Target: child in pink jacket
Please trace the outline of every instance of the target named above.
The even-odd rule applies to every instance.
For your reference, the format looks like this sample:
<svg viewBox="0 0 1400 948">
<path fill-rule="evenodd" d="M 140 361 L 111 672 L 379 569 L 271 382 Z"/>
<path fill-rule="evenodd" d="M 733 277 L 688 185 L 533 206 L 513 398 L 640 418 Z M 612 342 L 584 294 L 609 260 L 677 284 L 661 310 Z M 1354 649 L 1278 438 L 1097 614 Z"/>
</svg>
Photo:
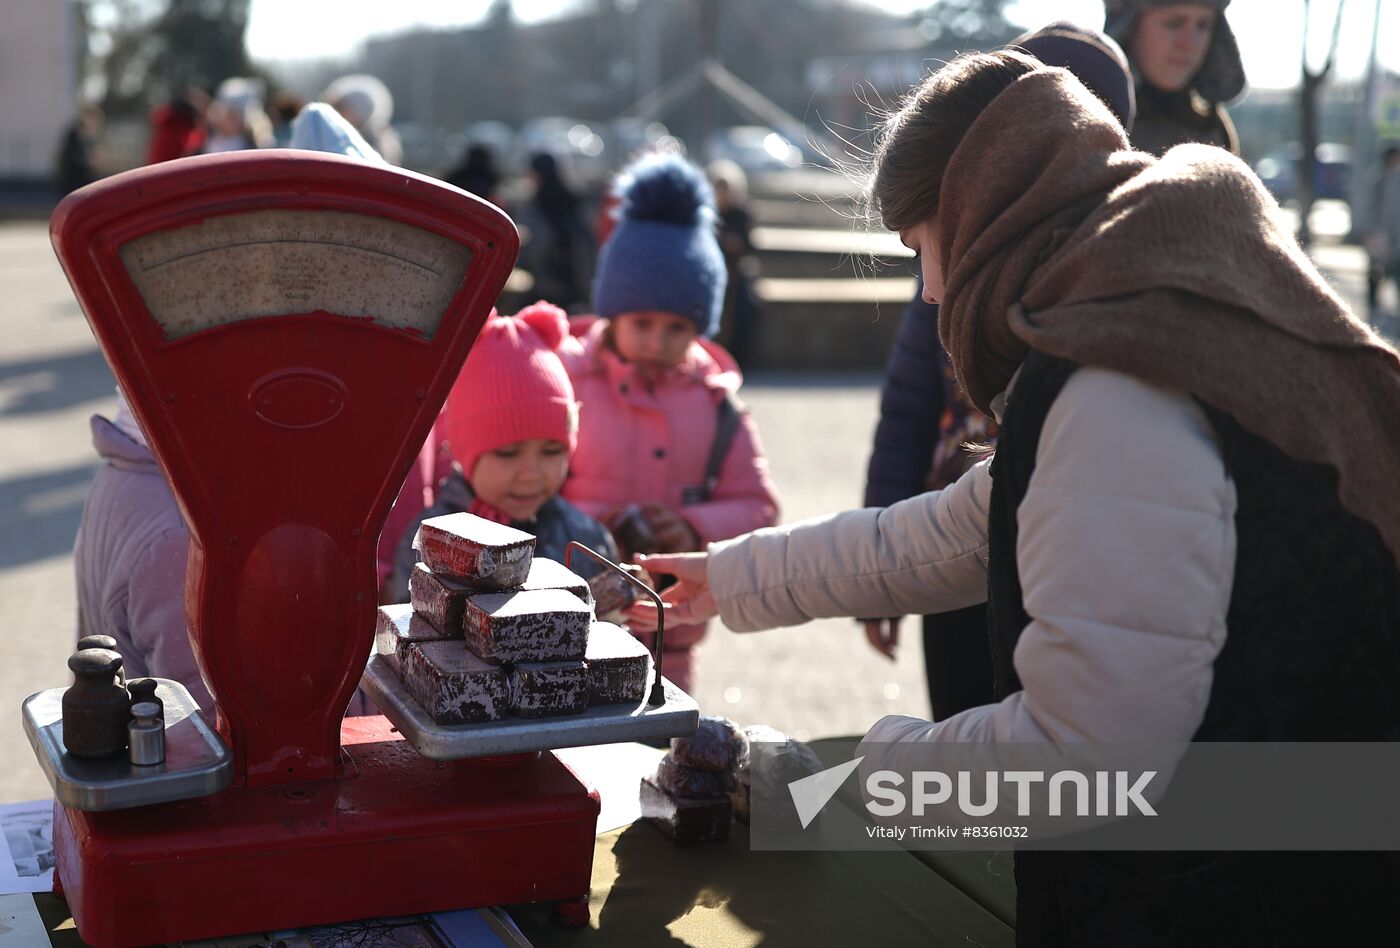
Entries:
<svg viewBox="0 0 1400 948">
<path fill-rule="evenodd" d="M 742 378 L 733 357 L 709 338 L 717 330 L 726 286 L 726 265 L 715 235 L 713 200 L 703 174 L 676 156 L 650 156 L 631 165 L 620 182 L 621 211 L 616 228 L 601 253 L 594 285 L 595 319 L 574 320 L 575 339 L 561 352 L 581 406 L 578 445 L 562 495 L 611 528 L 625 554 L 702 550 L 710 543 L 776 523 L 777 498 L 752 418 L 734 397 Z M 705 625 L 666 629 L 665 676 L 687 691 L 692 681 L 692 650 L 705 634 Z"/>
</svg>

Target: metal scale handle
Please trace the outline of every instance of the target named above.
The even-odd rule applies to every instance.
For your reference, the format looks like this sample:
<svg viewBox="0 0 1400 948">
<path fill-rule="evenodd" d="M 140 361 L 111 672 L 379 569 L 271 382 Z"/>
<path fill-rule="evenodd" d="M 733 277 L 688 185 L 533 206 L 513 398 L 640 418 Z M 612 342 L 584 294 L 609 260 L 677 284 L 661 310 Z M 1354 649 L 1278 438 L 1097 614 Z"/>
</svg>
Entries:
<svg viewBox="0 0 1400 948">
<path fill-rule="evenodd" d="M 565 552 L 565 566 L 571 569 L 572 555 L 577 549 L 606 567 L 613 570 L 622 576 L 632 585 L 645 594 L 654 602 L 658 614 L 653 651 L 653 659 L 656 672 L 655 678 L 647 704 L 654 706 L 663 704 L 665 700 L 662 682 L 662 663 L 664 636 L 664 604 L 660 595 L 652 588 L 628 572 L 625 568 L 578 541 L 570 541 Z"/>
</svg>

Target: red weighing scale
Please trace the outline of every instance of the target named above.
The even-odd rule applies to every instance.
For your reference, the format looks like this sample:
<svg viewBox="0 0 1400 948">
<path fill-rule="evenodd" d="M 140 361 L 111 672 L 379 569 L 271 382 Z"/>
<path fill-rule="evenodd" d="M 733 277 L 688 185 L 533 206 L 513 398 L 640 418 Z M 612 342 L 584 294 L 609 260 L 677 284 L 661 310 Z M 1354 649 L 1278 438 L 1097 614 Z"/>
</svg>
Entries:
<svg viewBox="0 0 1400 948">
<path fill-rule="evenodd" d="M 138 945 L 475 906 L 549 900 L 586 907 L 599 796 L 546 749 L 692 732 L 699 711 L 667 682 L 662 702 L 590 712 L 579 718 L 439 728 L 420 720 L 387 682 L 366 674 L 376 612 L 375 546 L 387 513 L 517 256 L 514 224 L 494 206 L 422 175 L 319 153 L 279 150 L 182 159 L 123 174 L 81 189 L 59 205 L 51 224 L 54 246 L 90 325 L 176 496 L 191 535 L 185 597 L 193 651 L 218 706 L 217 728 L 211 728 L 178 683 L 160 682 L 167 711 L 167 761 L 154 767 L 74 760 L 63 751 L 58 688 L 25 701 L 25 726 L 58 800 L 54 829 L 57 874 L 82 938 L 98 946 Z M 361 677 L 387 717 L 341 718 Z"/>
</svg>

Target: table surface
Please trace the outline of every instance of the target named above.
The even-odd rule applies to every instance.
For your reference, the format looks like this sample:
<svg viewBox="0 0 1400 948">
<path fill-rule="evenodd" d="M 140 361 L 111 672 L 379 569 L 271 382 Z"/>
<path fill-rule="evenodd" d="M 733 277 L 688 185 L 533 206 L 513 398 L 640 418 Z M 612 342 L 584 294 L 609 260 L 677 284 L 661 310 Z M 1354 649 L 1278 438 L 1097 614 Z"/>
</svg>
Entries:
<svg viewBox="0 0 1400 948">
<path fill-rule="evenodd" d="M 981 852 L 778 852 L 749 850 L 748 824 L 736 821 L 726 842 L 677 847 L 644 820 L 601 832 L 595 842 L 588 927 L 570 930 L 553 923 L 549 905 L 511 906 L 508 912 L 535 946 L 645 945 L 766 946 L 832 944 L 1013 946 L 1014 895 L 1009 854 Z M 43 893 L 34 901 L 55 948 L 82 948 L 63 901 Z M 610 752 L 600 747 L 596 760 L 609 768 L 610 783 L 631 785 L 616 770 L 649 769 L 659 754 L 633 745 L 615 745 Z M 567 760 L 587 781 L 606 786 L 580 760 L 578 748 Z"/>
<path fill-rule="evenodd" d="M 1014 945 L 1014 930 L 926 863 L 905 852 L 753 852 L 748 847 L 748 825 L 736 821 L 727 842 L 678 848 L 645 821 L 598 836 L 594 855 L 590 926 L 570 931 L 552 924 L 543 906 L 512 908 L 511 915 L 536 946 L 609 945 L 800 946 L 823 945 Z"/>
</svg>

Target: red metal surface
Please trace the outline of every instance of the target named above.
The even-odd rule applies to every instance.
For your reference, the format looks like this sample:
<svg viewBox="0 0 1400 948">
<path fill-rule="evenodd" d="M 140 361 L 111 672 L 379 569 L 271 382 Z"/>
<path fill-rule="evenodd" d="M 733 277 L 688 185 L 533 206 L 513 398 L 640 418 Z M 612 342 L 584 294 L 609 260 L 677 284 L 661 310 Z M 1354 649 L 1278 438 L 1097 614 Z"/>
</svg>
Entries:
<svg viewBox="0 0 1400 948">
<path fill-rule="evenodd" d="M 107 813 L 64 811 L 54 831 L 70 908 L 83 940 L 103 948 L 179 941 L 355 919 L 488 905 L 578 898 L 588 890 L 599 798 L 551 754 L 485 761 L 431 762 L 419 756 L 380 716 L 346 721 L 345 743 L 351 774 L 337 780 L 230 789 L 213 797 Z"/>
<path fill-rule="evenodd" d="M 124 388 L 192 531 L 185 606 L 195 654 L 219 706 L 219 731 L 235 753 L 235 784 L 214 797 L 111 812 L 55 811 L 55 847 L 63 886 L 83 939 L 101 946 L 149 944 L 368 917 L 517 901 L 576 898 L 588 890 L 598 801 L 552 754 L 510 760 L 443 763 L 422 759 L 379 717 L 340 722 L 371 648 L 376 602 L 374 551 L 387 512 L 515 259 L 519 240 L 511 221 L 489 204 L 410 172 L 312 153 L 273 150 L 179 160 L 113 177 L 68 196 L 50 224 L 55 248 L 113 373 Z M 432 337 L 324 312 L 251 319 L 166 339 L 119 258 L 121 246 L 135 238 L 224 215 L 264 209 L 325 209 L 386 218 L 445 236 L 474 250 L 471 266 Z"/>
<path fill-rule="evenodd" d="M 414 173 L 333 156 L 284 150 L 198 157 L 164 163 L 107 179 L 68 196 L 50 223 L 55 250 L 112 370 L 124 389 L 178 500 L 192 535 L 185 604 L 195 655 L 218 704 L 220 732 L 234 751 L 236 777 L 254 785 L 333 776 L 337 769 L 339 722 L 371 649 L 377 592 L 373 550 L 390 506 L 516 257 L 519 239 L 511 220 L 488 203 Z M 167 341 L 119 258 L 120 246 L 135 238 L 219 216 L 263 209 L 336 210 L 408 223 L 473 248 L 472 266 L 433 338 L 325 313 L 244 320 Z M 251 395 L 268 393 L 272 379 L 294 408 L 315 390 L 341 391 L 338 413 L 314 426 L 292 426 L 262 417 Z"/>
<path fill-rule="evenodd" d="M 583 928 L 589 923 L 591 916 L 590 902 L 587 896 L 583 896 L 559 901 L 555 905 L 553 911 L 553 919 L 564 928 Z"/>
</svg>

